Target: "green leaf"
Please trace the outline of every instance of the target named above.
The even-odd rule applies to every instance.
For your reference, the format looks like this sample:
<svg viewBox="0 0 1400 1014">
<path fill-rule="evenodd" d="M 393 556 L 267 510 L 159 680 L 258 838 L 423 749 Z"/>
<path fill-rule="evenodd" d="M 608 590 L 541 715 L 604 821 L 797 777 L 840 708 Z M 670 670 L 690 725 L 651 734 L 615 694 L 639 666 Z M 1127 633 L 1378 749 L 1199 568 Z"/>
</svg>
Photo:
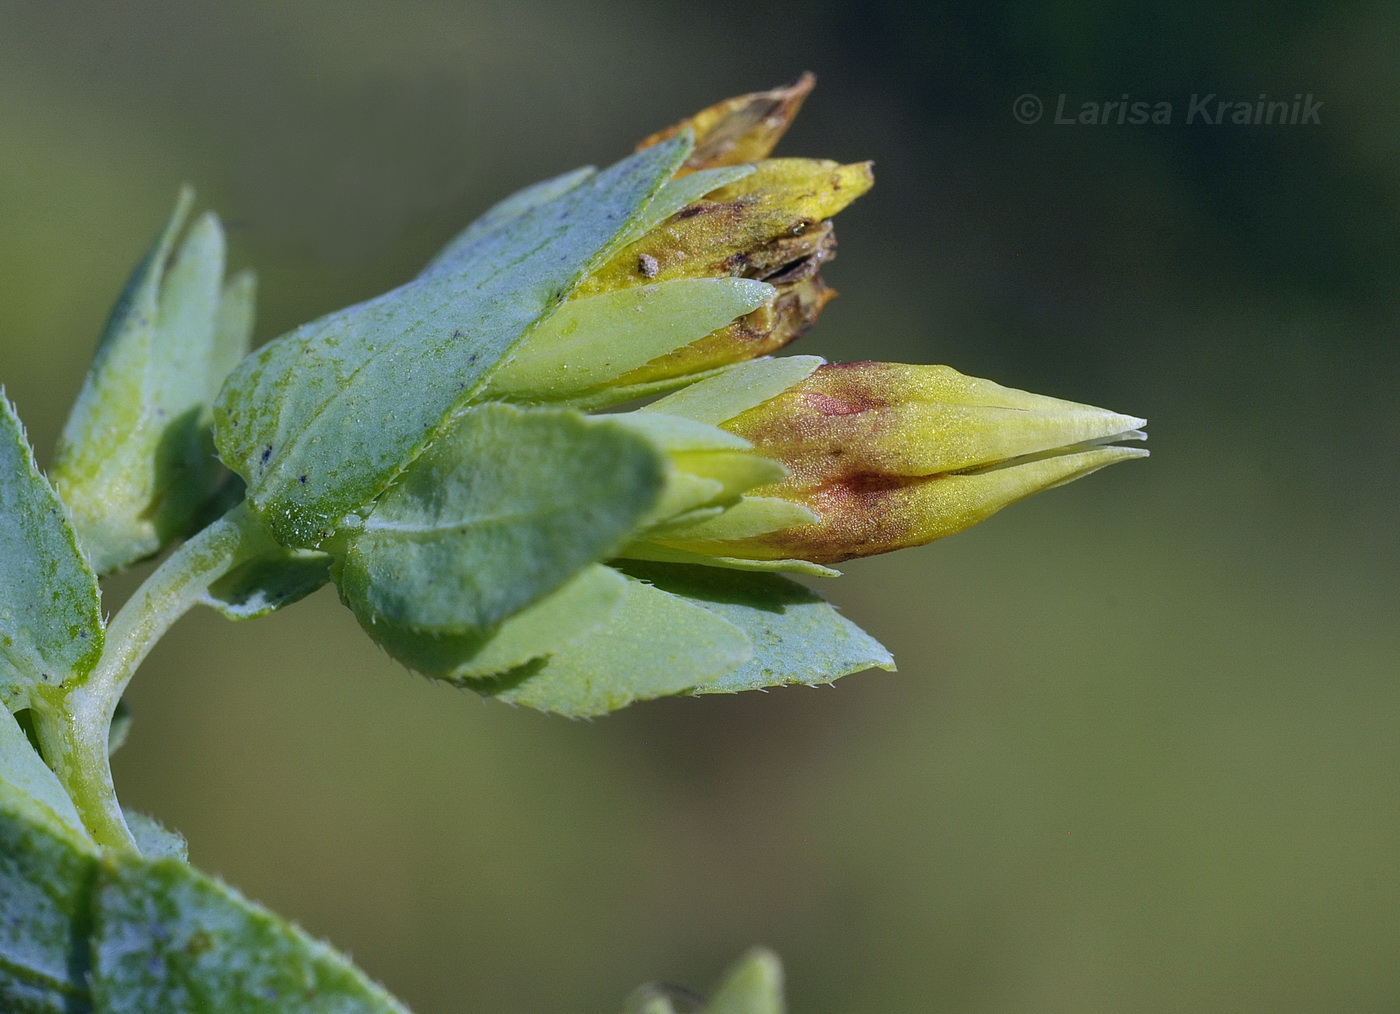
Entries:
<svg viewBox="0 0 1400 1014">
<path fill-rule="evenodd" d="M 130 279 L 109 320 L 83 388 L 65 426 L 55 457 L 53 478 L 98 573 L 108 573 L 154 553 L 175 537 L 185 534 L 198 504 L 209 492 L 217 467 L 208 430 L 210 405 L 238 347 L 244 316 L 251 317 L 251 289 L 242 281 L 229 292 L 232 299 L 250 301 L 230 308 L 220 324 L 224 239 L 217 217 L 207 213 L 194 223 L 166 273 L 170 252 L 193 198 L 186 189 L 160 238 Z"/>
<path fill-rule="evenodd" d="M 478 680 L 467 684 L 479 693 L 541 710 L 573 717 L 599 716 L 637 701 L 679 693 L 697 685 L 714 682 L 749 658 L 752 648 L 744 632 L 714 612 L 639 581 L 628 580 L 623 602 L 602 624 L 548 657 L 492 680 Z"/>
<path fill-rule="evenodd" d="M 632 287 L 566 302 L 536 328 L 510 361 L 502 365 L 486 388 L 485 397 L 513 400 L 559 400 L 603 386 L 650 361 L 692 343 L 762 305 L 773 296 L 774 288 L 763 282 L 740 278 L 684 279 Z"/>
<path fill-rule="evenodd" d="M 525 187 L 494 205 L 469 225 L 442 249 L 427 266 L 423 274 L 432 274 L 459 269 L 463 264 L 482 255 L 482 247 L 487 240 L 527 213 L 556 200 L 598 174 L 595 167 L 585 166 Z"/>
<path fill-rule="evenodd" d="M 196 1014 L 353 1014 L 404 1013 L 406 1009 L 330 947 L 315 941 L 268 910 L 247 901 L 231 889 L 177 860 L 112 857 L 104 865 L 96 899 L 91 991 L 96 1008 L 105 1014 Z"/>
<path fill-rule="evenodd" d="M 499 403 L 473 407 L 386 492 L 359 530 L 348 536 L 348 547 L 337 579 L 343 598 L 366 624 L 384 618 L 421 629 L 461 633 L 486 630 L 559 586 L 590 563 L 613 553 L 625 542 L 658 498 L 665 462 L 650 442 L 606 418 L 592 419 L 567 410 L 522 410 Z"/>
<path fill-rule="evenodd" d="M 565 298 L 603 257 L 689 152 L 690 139 L 683 137 L 638 153 L 505 221 L 459 240 L 419 278 L 377 298 L 313 322 L 260 348 L 233 372 L 216 408 L 217 441 L 224 460 L 247 481 L 249 502 L 282 544 L 312 549 L 341 526 L 345 516 L 365 508 L 450 422 L 450 415 L 472 397 L 509 349 Z"/>
<path fill-rule="evenodd" d="M 188 860 L 188 845 L 186 839 L 179 833 L 166 827 L 154 818 L 140 812 L 124 809 L 123 816 L 141 854 L 148 858 L 173 858 L 183 861 Z"/>
<path fill-rule="evenodd" d="M 18 711 L 54 692 L 59 685 L 79 682 L 89 674 L 101 654 L 103 635 L 97 579 L 83 555 L 61 501 L 37 467 L 20 422 L 8 400 L 0 392 L 0 560 L 4 560 L 4 576 L 0 583 L 0 700 L 11 711 Z"/>
<path fill-rule="evenodd" d="M 731 968 L 700 1014 L 783 1014 L 786 1008 L 783 998 L 783 975 L 780 961 L 773 953 L 761 948 L 755 948 Z"/>
<path fill-rule="evenodd" d="M 718 425 L 782 393 L 811 374 L 824 361 L 818 356 L 792 356 L 753 360 L 736 365 L 643 407 L 639 412 L 657 412 L 686 417 L 714 425 Z"/>
<path fill-rule="evenodd" d="M 72 801 L 53 772 L 35 750 L 14 716 L 4 709 L 0 709 L 0 806 L 76 843 L 90 844 L 90 839 Z"/>
<path fill-rule="evenodd" d="M 716 678 L 697 682 L 692 692 L 699 694 L 736 692 L 788 684 L 816 685 L 871 668 L 894 669 L 890 652 L 809 589 L 774 574 L 744 573 L 729 569 L 627 561 L 619 564 L 626 574 L 700 606 L 744 631 L 754 647 L 750 658 Z"/>
<path fill-rule="evenodd" d="M 310 595 L 330 580 L 331 557 L 323 553 L 295 550 L 283 550 L 251 560 L 235 568 L 209 586 L 200 597 L 201 603 L 217 610 L 227 618 L 236 621 L 260 618 Z"/>
<path fill-rule="evenodd" d="M 339 954 L 177 858 L 97 857 L 94 849 L 0 793 L 0 1010 L 7 1014 L 229 1014 L 406 1014 L 403 1007 Z M 140 815 L 128 814 L 137 836 L 148 835 L 142 849 L 178 849 L 177 837 Z"/>
<path fill-rule="evenodd" d="M 629 583 L 616 570 L 596 563 L 584 569 L 556 591 L 509 617 L 502 624 L 483 633 L 441 635 L 421 632 L 386 620 L 363 624 L 367 633 L 397 661 L 425 675 L 454 682 L 495 676 L 557 651 L 598 626 L 622 604 Z"/>
<path fill-rule="evenodd" d="M 95 861 L 93 853 L 76 845 L 71 835 L 56 833 L 46 822 L 34 820 L 32 811 L 12 805 L 9 798 L 0 798 L 0 1010 L 10 1014 L 84 1014 L 90 1010 L 87 980 L 89 960 L 87 937 Z"/>
</svg>

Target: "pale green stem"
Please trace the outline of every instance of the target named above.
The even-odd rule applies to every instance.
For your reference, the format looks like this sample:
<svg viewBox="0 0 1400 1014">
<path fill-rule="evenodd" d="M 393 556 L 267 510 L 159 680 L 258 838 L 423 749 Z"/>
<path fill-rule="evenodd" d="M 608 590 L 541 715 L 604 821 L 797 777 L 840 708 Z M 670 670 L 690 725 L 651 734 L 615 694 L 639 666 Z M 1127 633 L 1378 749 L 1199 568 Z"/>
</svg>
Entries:
<svg viewBox="0 0 1400 1014">
<path fill-rule="evenodd" d="M 153 646 L 185 612 L 197 603 L 210 584 L 238 565 L 276 545 L 243 502 L 179 547 L 149 576 L 107 627 L 102 657 L 87 680 L 65 695 L 54 709 L 44 709 L 36 726 L 45 756 L 72 798 L 80 815 L 99 846 L 135 852 L 136 846 L 115 795 L 108 754 L 108 736 L 113 714 L 129 681 Z"/>
</svg>

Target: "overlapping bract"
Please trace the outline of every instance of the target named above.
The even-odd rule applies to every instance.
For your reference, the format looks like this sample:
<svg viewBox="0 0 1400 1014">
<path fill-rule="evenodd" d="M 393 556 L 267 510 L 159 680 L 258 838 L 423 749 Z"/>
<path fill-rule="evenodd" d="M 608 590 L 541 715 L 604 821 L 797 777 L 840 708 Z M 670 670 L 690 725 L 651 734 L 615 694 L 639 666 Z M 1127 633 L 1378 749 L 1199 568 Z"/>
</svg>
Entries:
<svg viewBox="0 0 1400 1014">
<path fill-rule="evenodd" d="M 832 218 L 871 186 L 870 165 L 768 156 L 813 85 L 809 76 L 788 87 L 727 100 L 645 140 L 636 153 L 606 171 L 579 170 L 527 189 L 489 210 L 405 287 L 301 328 L 265 347 L 236 370 L 215 408 L 221 454 L 247 481 L 250 505 L 295 558 L 298 577 L 265 594 L 237 591 L 251 607 L 214 602 L 232 615 L 255 612 L 329 575 L 371 636 L 408 666 L 509 700 L 577 716 L 662 694 L 826 681 L 862 668 L 893 665 L 884 649 L 806 590 L 764 570 L 829 576 L 829 563 L 928 541 L 977 521 L 1015 499 L 1138 452 L 1076 445 L 1122 435 L 1141 421 L 1010 391 L 939 368 L 765 359 L 810 328 L 832 295 L 820 272 L 836 251 Z M 590 419 L 583 412 L 670 391 L 646 409 Z"/>
</svg>

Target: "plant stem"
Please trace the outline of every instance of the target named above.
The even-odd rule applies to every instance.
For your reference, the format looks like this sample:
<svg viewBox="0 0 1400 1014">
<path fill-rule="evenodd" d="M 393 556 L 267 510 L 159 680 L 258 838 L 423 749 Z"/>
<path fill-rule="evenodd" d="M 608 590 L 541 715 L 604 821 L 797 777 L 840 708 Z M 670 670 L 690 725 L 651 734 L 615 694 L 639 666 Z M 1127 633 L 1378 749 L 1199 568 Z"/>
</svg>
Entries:
<svg viewBox="0 0 1400 1014">
<path fill-rule="evenodd" d="M 108 736 L 113 714 L 130 679 L 154 645 L 184 613 L 194 606 L 213 581 L 276 544 L 242 502 L 179 547 L 147 579 L 108 625 L 102 657 L 89 677 L 39 716 L 38 731 L 43 752 L 72 798 L 83 821 L 99 846 L 136 852 L 136 846 L 115 795 L 108 753 Z"/>
</svg>

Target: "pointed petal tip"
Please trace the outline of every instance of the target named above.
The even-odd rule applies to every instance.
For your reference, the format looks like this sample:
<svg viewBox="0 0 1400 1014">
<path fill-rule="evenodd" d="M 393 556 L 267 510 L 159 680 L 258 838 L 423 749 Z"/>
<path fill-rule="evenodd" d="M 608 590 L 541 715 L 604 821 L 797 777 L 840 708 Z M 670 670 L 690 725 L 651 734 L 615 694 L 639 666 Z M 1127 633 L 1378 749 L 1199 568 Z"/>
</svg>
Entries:
<svg viewBox="0 0 1400 1014">
<path fill-rule="evenodd" d="M 1114 438 L 1122 440 L 1145 440 L 1149 438 L 1146 429 L 1148 424 L 1145 418 L 1114 414 L 1115 418 L 1121 426 L 1121 435 Z"/>
</svg>

